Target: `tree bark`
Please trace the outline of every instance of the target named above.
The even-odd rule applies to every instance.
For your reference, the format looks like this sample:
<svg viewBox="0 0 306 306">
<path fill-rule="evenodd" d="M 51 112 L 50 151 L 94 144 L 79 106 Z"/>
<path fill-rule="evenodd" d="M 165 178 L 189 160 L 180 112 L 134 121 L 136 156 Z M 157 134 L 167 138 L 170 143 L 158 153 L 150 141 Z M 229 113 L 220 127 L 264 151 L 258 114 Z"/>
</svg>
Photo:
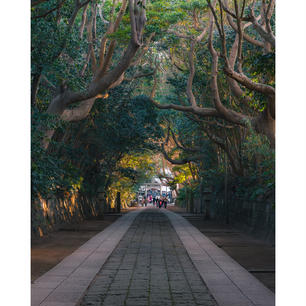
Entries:
<svg viewBox="0 0 306 306">
<path fill-rule="evenodd" d="M 141 44 L 143 31 L 146 19 L 145 14 L 145 8 L 138 9 L 136 1 L 129 0 L 131 31 L 131 39 L 125 51 L 116 67 L 109 72 L 103 71 L 103 75 L 101 75 L 101 71 L 98 70 L 93 80 L 89 85 L 86 91 L 78 93 L 73 92 L 66 88 L 63 88 L 58 95 L 53 98 L 48 108 L 47 113 L 56 115 L 61 118 L 67 121 L 73 121 L 85 118 L 90 111 L 97 97 L 106 93 L 106 91 L 122 82 L 124 78 L 124 73 L 130 66 L 135 55 Z M 121 20 L 128 1 L 124 1 L 121 9 L 116 19 L 114 27 L 117 28 Z M 54 133 L 54 131 L 46 131 L 46 136 L 43 142 L 43 147 L 46 148 Z M 79 106 L 72 110 L 66 110 L 68 106 L 76 103 L 81 102 Z M 73 14 L 71 18 L 74 21 L 77 14 Z M 110 56 L 112 55 L 113 50 L 109 50 Z M 145 6 L 145 1 L 142 1 L 143 5 Z M 78 10 L 73 11 L 77 12 Z"/>
<path fill-rule="evenodd" d="M 264 135 L 267 137 L 270 143 L 271 148 L 274 149 L 275 147 L 275 119 L 274 119 L 269 107 L 266 107 L 263 112 L 252 120 L 252 125 L 257 133 Z"/>
</svg>

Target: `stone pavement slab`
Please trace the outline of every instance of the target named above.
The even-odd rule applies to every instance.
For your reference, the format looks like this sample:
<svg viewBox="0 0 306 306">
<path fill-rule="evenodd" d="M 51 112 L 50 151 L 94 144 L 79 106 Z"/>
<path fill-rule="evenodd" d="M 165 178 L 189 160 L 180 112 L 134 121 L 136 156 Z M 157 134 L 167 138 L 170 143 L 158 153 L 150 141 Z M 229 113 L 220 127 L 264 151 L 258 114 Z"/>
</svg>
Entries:
<svg viewBox="0 0 306 306">
<path fill-rule="evenodd" d="M 194 306 L 198 305 L 207 306 L 218 306 L 189 257 L 186 250 L 168 219 L 160 210 L 147 208 L 142 210 L 119 243 L 90 286 L 80 304 L 82 306 L 118 306 L 122 305 L 141 306 Z"/>
<path fill-rule="evenodd" d="M 275 295 L 252 275 L 230 257 L 197 229 L 182 217 L 177 214 L 166 210 L 161 211 L 168 217 L 186 249 L 192 261 L 196 267 L 211 293 L 220 306 L 275 306 Z"/>
<path fill-rule="evenodd" d="M 31 287 L 31 306 L 72 306 L 76 305 L 94 278 L 108 258 L 141 210 L 136 210 L 123 216 L 116 221 L 104 230 L 96 235 L 84 244 L 69 256 L 65 258 L 55 267 L 34 281 Z"/>
<path fill-rule="evenodd" d="M 55 267 L 35 281 L 32 287 L 32 306 L 38 305 L 43 306 L 118 306 L 122 305 L 143 306 L 191 305 L 214 306 L 270 306 L 275 305 L 274 294 L 182 217 L 166 210 L 152 209 L 148 208 L 138 210 L 125 215 L 110 226 L 87 242 Z"/>
</svg>

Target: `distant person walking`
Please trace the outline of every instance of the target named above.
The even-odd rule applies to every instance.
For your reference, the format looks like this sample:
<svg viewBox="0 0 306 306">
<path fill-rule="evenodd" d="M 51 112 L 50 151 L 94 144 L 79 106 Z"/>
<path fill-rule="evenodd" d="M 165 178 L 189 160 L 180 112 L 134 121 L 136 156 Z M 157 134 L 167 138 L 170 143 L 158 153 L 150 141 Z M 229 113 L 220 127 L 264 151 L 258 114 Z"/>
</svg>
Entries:
<svg viewBox="0 0 306 306">
<path fill-rule="evenodd" d="M 158 200 L 158 206 L 160 209 L 163 203 L 162 198 Z"/>
<path fill-rule="evenodd" d="M 157 208 L 159 204 L 159 197 L 156 197 L 155 204 Z"/>
<path fill-rule="evenodd" d="M 164 208 L 167 208 L 167 204 L 168 202 L 167 197 L 164 197 L 163 204 L 164 204 Z"/>
</svg>

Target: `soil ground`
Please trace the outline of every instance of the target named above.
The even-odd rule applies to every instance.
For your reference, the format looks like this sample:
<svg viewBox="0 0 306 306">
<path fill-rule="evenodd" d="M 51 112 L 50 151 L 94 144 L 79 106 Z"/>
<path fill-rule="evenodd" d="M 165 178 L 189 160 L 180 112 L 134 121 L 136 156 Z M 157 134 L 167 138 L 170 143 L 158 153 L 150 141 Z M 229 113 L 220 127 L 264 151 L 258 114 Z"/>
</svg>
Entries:
<svg viewBox="0 0 306 306">
<path fill-rule="evenodd" d="M 32 282 L 56 265 L 67 256 L 74 252 L 74 251 L 91 238 L 116 220 L 121 215 L 117 214 L 108 214 L 110 215 L 105 215 L 104 220 L 86 220 L 77 226 L 73 225 L 66 225 L 62 227 L 57 231 L 53 232 L 42 238 L 32 240 L 31 245 L 31 280 Z"/>
<path fill-rule="evenodd" d="M 79 224 L 62 225 L 58 230 L 47 235 L 41 238 L 31 239 L 31 282 L 32 282 L 55 266 L 67 256 L 71 254 L 83 244 L 115 221 L 123 214 L 135 209 L 135 206 L 127 209 L 122 209 L 120 214 L 113 213 L 105 214 L 103 220 L 85 220 Z"/>
<path fill-rule="evenodd" d="M 275 246 L 254 238 L 249 235 L 244 233 L 238 229 L 214 220 L 204 220 L 199 217 L 185 213 L 185 209 L 176 207 L 169 206 L 169 210 L 170 210 L 183 215 L 191 224 L 197 228 L 236 261 L 251 273 L 259 280 L 267 286 L 271 291 L 275 292 Z"/>
</svg>

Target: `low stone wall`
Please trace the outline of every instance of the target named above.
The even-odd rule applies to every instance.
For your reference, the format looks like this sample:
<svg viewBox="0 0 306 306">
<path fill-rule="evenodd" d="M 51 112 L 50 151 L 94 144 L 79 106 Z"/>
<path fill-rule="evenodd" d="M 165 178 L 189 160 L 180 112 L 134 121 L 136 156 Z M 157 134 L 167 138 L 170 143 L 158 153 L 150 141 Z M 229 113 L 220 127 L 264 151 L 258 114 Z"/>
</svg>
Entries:
<svg viewBox="0 0 306 306">
<path fill-rule="evenodd" d="M 273 243 L 275 242 L 275 204 L 268 200 L 257 201 L 238 198 L 234 199 L 229 199 L 227 205 L 223 198 L 213 198 L 210 203 L 211 218 L 221 220 L 242 229 L 247 232 L 257 237 Z"/>
<path fill-rule="evenodd" d="M 246 232 L 251 234 L 255 237 L 265 240 L 271 243 L 275 243 L 275 206 L 273 200 L 265 199 L 257 200 L 250 200 L 231 196 L 225 204 L 224 197 L 218 196 L 208 193 L 204 193 L 202 198 L 194 197 L 189 197 L 188 201 L 186 201 L 186 208 L 188 212 L 198 214 L 203 214 L 205 219 L 214 219 L 234 226 Z"/>
<path fill-rule="evenodd" d="M 77 224 L 84 219 L 98 216 L 101 212 L 103 208 L 99 199 L 88 199 L 79 195 L 76 192 L 65 197 L 59 198 L 41 199 L 43 198 L 35 199 L 31 204 L 31 232 L 33 237 L 41 237 L 52 231 L 56 230 L 59 227 L 64 224 Z"/>
</svg>

